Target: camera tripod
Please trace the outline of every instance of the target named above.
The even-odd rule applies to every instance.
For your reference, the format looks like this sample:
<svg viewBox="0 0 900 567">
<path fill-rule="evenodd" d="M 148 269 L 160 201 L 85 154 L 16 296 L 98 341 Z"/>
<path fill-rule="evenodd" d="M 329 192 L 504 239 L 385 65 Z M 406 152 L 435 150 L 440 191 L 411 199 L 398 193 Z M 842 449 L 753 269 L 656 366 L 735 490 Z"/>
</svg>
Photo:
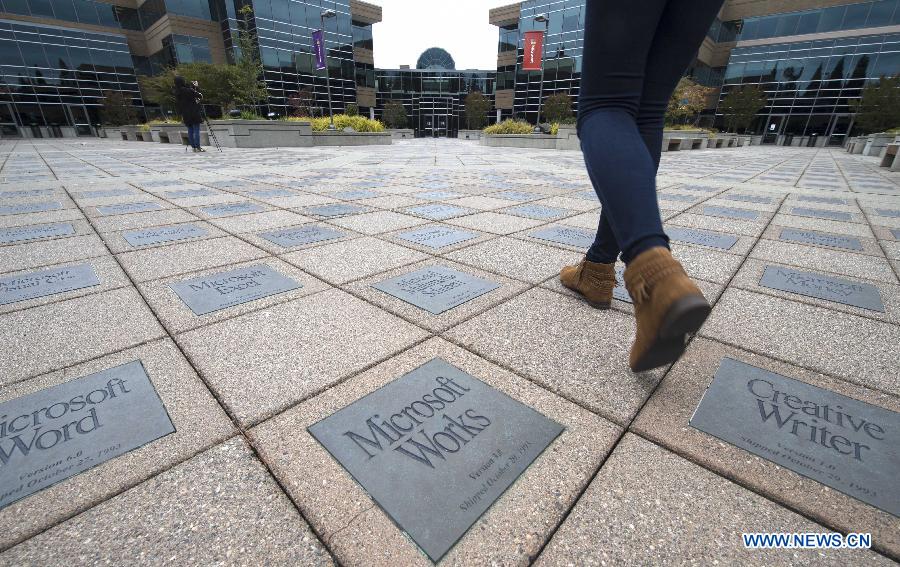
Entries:
<svg viewBox="0 0 900 567">
<path fill-rule="evenodd" d="M 200 107 L 202 116 L 205 124 L 206 124 L 209 137 L 211 138 L 215 146 L 219 152 L 223 151 L 219 143 L 215 134 L 212 129 L 203 105 L 201 103 Z"/>
</svg>

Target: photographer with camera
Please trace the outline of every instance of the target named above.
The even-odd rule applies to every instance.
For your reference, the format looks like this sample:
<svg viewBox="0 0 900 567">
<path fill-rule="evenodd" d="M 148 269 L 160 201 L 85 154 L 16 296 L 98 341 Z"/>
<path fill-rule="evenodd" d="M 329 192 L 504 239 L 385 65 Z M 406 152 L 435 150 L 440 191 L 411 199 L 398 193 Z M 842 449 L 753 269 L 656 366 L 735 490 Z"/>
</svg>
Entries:
<svg viewBox="0 0 900 567">
<path fill-rule="evenodd" d="M 174 83 L 174 92 L 176 99 L 176 106 L 178 111 L 182 117 L 183 123 L 188 127 L 188 141 L 194 152 L 205 152 L 200 145 L 200 125 L 203 120 L 201 103 L 202 95 L 199 89 L 197 81 L 193 81 L 189 83 L 181 76 L 175 76 Z"/>
</svg>

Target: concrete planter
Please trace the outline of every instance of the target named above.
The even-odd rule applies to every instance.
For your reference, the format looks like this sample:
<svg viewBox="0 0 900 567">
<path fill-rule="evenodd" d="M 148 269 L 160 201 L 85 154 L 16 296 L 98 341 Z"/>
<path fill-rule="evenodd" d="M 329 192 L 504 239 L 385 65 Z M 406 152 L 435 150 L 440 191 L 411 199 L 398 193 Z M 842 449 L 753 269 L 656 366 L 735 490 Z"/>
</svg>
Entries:
<svg viewBox="0 0 900 567">
<path fill-rule="evenodd" d="M 153 141 L 161 143 L 181 143 L 182 139 L 180 133 L 181 132 L 187 133 L 187 127 L 182 124 L 156 124 L 151 126 L 150 130 Z"/>
<path fill-rule="evenodd" d="M 707 143 L 709 137 L 709 133 L 699 130 L 663 130 L 663 138 L 662 151 L 675 151 L 697 149 L 706 149 Z"/>
<path fill-rule="evenodd" d="M 218 120 L 210 122 L 212 132 L 217 138 L 222 147 L 248 148 L 281 147 L 309 147 L 314 146 L 311 123 L 305 122 L 260 120 Z"/>
<path fill-rule="evenodd" d="M 575 125 L 560 125 L 558 128 L 556 149 L 565 150 L 580 150 L 580 141 L 577 134 L 577 129 Z"/>
<path fill-rule="evenodd" d="M 492 147 L 512 147 L 532 149 L 556 149 L 557 137 L 541 134 L 498 134 L 494 135 L 483 135 L 480 141 L 481 145 Z"/>
<path fill-rule="evenodd" d="M 414 130 L 410 129 L 389 129 L 385 130 L 391 134 L 392 139 L 411 139 L 415 137 Z"/>
<path fill-rule="evenodd" d="M 326 131 L 322 132 L 312 132 L 313 146 L 353 146 L 376 145 L 391 145 L 393 137 L 392 132 L 355 132 Z"/>
<path fill-rule="evenodd" d="M 483 134 L 482 130 L 459 129 L 457 136 L 458 139 L 473 140 L 480 140 Z"/>
<path fill-rule="evenodd" d="M 138 128 L 135 133 L 135 138 L 137 141 L 150 142 L 154 141 L 151 134 L 150 130 L 142 130 Z"/>
<path fill-rule="evenodd" d="M 136 132 L 137 134 L 138 126 L 136 125 L 127 125 L 123 126 L 120 126 L 115 129 L 122 140 L 133 141 L 137 141 Z"/>
<path fill-rule="evenodd" d="M 882 157 L 887 145 L 894 141 L 895 135 L 881 132 L 883 133 L 875 133 L 867 136 L 864 148 L 862 154 L 866 156 L 877 156 Z"/>
</svg>

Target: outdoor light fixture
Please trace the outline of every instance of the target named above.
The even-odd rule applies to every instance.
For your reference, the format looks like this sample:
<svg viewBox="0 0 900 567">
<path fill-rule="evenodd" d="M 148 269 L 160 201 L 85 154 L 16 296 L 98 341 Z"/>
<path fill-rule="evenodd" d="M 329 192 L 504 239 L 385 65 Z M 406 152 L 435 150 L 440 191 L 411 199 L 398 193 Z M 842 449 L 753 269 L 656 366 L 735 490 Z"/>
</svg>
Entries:
<svg viewBox="0 0 900 567">
<path fill-rule="evenodd" d="M 543 50 L 546 49 L 546 40 L 549 29 L 549 16 L 545 13 L 540 13 L 533 17 L 535 22 L 544 23 L 545 27 L 542 44 L 541 63 L 541 74 L 539 88 L 539 103 L 537 116 L 534 133 L 541 133 L 540 121 L 542 106 L 542 101 L 543 85 L 545 76 L 545 72 L 543 62 Z"/>
<path fill-rule="evenodd" d="M 330 85 L 330 72 L 327 65 L 327 60 L 325 65 L 326 77 L 326 82 L 328 98 L 330 121 L 328 129 L 333 131 L 335 128 L 333 114 L 332 99 Z M 331 9 L 325 9 L 320 14 L 320 18 L 322 33 L 322 49 L 324 53 L 324 20 L 327 18 L 331 18 L 336 16 L 336 12 Z"/>
</svg>

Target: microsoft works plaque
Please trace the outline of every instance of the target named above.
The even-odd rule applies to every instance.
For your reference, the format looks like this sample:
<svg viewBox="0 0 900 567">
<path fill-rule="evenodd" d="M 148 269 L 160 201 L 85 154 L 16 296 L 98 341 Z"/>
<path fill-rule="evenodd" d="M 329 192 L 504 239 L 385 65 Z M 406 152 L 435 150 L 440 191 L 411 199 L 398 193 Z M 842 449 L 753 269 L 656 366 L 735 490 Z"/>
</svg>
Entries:
<svg viewBox="0 0 900 567">
<path fill-rule="evenodd" d="M 691 426 L 891 514 L 900 515 L 900 414 L 725 357 L 690 421 Z"/>
<path fill-rule="evenodd" d="M 0 404 L 0 509 L 14 502 L 174 432 L 174 427 L 140 360 L 95 373 Z"/>
<path fill-rule="evenodd" d="M 313 425 L 308 430 L 374 499 L 385 512 L 436 563 L 563 430 L 562 426 L 441 359 L 436 358 Z"/>
</svg>

